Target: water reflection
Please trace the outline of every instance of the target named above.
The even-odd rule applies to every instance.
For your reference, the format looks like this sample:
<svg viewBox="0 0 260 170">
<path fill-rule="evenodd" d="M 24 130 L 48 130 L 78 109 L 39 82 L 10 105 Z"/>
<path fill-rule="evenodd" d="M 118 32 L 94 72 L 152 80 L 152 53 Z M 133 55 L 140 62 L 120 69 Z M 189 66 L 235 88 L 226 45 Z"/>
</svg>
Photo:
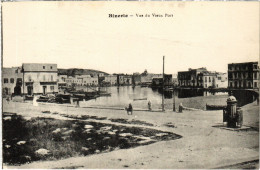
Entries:
<svg viewBox="0 0 260 170">
<path fill-rule="evenodd" d="M 110 93 L 111 93 L 111 96 L 104 96 L 100 97 L 95 100 L 91 100 L 83 102 L 81 102 L 80 106 L 98 106 L 102 107 L 106 106 L 107 107 L 124 107 L 128 105 L 130 103 L 132 104 L 134 108 L 138 108 L 147 109 L 148 107 L 148 101 L 151 101 L 153 108 L 157 108 L 157 109 L 161 108 L 162 98 L 162 89 L 157 89 L 146 87 L 134 86 L 136 87 L 128 86 L 122 86 L 120 87 L 107 87 L 106 89 L 102 89 L 100 90 L 105 90 Z M 183 102 L 181 99 L 196 97 L 202 96 L 223 95 L 225 95 L 225 99 L 227 97 L 227 93 L 215 93 L 215 94 L 201 90 L 175 90 L 174 95 L 176 99 L 176 103 Z M 164 91 L 164 95 L 166 106 L 169 110 L 172 106 L 173 91 Z M 188 100 L 186 106 L 189 107 L 189 102 Z M 196 102 L 201 102 L 198 100 L 203 100 L 199 98 Z M 199 104 L 202 105 L 198 107 L 203 107 L 204 104 Z"/>
</svg>

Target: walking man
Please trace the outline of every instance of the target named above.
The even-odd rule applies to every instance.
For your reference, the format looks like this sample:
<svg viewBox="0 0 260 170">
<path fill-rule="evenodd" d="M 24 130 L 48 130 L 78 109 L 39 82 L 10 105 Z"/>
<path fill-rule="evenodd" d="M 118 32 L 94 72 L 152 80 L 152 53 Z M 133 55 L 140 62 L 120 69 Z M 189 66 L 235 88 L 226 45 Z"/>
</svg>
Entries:
<svg viewBox="0 0 260 170">
<path fill-rule="evenodd" d="M 148 110 L 151 111 L 152 110 L 151 106 L 151 102 L 149 100 L 148 103 Z"/>
</svg>

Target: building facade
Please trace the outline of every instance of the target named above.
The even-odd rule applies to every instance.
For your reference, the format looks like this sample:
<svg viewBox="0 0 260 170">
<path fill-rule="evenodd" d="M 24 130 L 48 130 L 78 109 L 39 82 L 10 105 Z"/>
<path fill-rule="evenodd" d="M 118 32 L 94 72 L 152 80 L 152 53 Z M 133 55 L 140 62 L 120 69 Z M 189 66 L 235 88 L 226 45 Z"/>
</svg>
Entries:
<svg viewBox="0 0 260 170">
<path fill-rule="evenodd" d="M 117 85 L 132 85 L 132 75 L 130 75 L 118 74 L 117 77 Z"/>
<path fill-rule="evenodd" d="M 104 82 L 109 84 L 109 85 L 113 86 L 117 84 L 117 76 L 115 75 L 106 75 L 108 76 L 104 76 Z"/>
<path fill-rule="evenodd" d="M 227 88 L 228 81 L 227 80 L 227 74 L 214 71 L 206 71 L 208 70 L 204 67 L 201 68 L 195 69 L 189 69 L 189 71 L 178 72 L 178 78 L 179 86 L 184 87 L 207 88 Z"/>
<path fill-rule="evenodd" d="M 162 78 L 162 74 L 150 74 L 152 73 L 145 75 L 141 75 L 141 83 L 144 84 L 148 84 L 146 83 L 151 84 L 154 78 Z"/>
<path fill-rule="evenodd" d="M 242 89 L 259 89 L 259 69 L 258 62 L 246 62 L 244 63 L 236 63 L 228 64 L 228 86 L 229 88 Z"/>
<path fill-rule="evenodd" d="M 22 65 L 23 77 L 24 82 L 23 83 L 23 90 L 25 94 L 31 95 L 36 94 L 40 94 L 57 93 L 58 91 L 57 78 L 58 80 L 57 69 L 57 64 L 45 64 L 27 63 Z"/>
<path fill-rule="evenodd" d="M 71 76 L 67 77 L 66 80 L 65 80 L 68 86 L 74 86 L 72 85 L 79 86 L 98 86 L 98 77 L 93 77 L 89 75 L 76 75 L 75 77 Z"/>
<path fill-rule="evenodd" d="M 58 75 L 57 84 L 58 82 L 58 88 L 66 87 L 67 85 L 66 78 L 67 80 L 67 75 Z"/>
<path fill-rule="evenodd" d="M 187 71 L 178 72 L 178 81 L 179 86 L 184 87 L 201 87 L 203 86 L 202 81 L 204 80 L 201 80 L 201 75 L 202 77 L 201 73 L 206 72 L 207 72 L 207 69 L 204 67 L 196 69 L 194 69 L 189 68 L 189 70 Z"/>
<path fill-rule="evenodd" d="M 141 83 L 141 75 L 138 73 L 134 73 L 132 77 L 132 83 L 135 85 L 140 85 Z"/>
<path fill-rule="evenodd" d="M 215 87 L 218 88 L 227 88 L 228 86 L 228 78 L 227 73 L 217 73 L 215 79 Z"/>
<path fill-rule="evenodd" d="M 92 77 L 89 75 L 84 75 L 84 78 L 82 80 L 84 86 L 98 86 L 99 85 L 99 81 L 98 77 Z"/>
<path fill-rule="evenodd" d="M 172 86 L 173 84 L 172 74 L 165 74 L 164 77 L 164 86 Z M 153 78 L 152 81 L 152 86 L 156 87 L 157 86 L 162 86 L 163 84 L 162 85 L 163 81 L 163 78 L 161 77 L 159 78 Z"/>
<path fill-rule="evenodd" d="M 2 89 L 3 95 L 19 95 L 23 94 L 23 77 L 22 68 L 20 67 L 14 67 L 10 68 L 3 68 L 2 71 Z"/>
</svg>

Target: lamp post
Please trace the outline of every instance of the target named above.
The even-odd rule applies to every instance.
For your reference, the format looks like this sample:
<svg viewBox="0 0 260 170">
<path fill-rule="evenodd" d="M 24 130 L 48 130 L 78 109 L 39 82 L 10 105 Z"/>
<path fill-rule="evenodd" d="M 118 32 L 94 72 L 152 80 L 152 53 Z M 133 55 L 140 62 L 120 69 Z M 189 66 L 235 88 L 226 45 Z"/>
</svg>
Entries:
<svg viewBox="0 0 260 170">
<path fill-rule="evenodd" d="M 162 112 L 164 112 L 165 111 L 164 106 L 164 61 L 165 57 L 163 55 L 163 76 L 162 81 L 163 79 L 162 84 Z"/>
<path fill-rule="evenodd" d="M 174 85 L 173 88 L 173 111 L 175 112 L 176 111 L 175 106 L 175 98 Z"/>
</svg>

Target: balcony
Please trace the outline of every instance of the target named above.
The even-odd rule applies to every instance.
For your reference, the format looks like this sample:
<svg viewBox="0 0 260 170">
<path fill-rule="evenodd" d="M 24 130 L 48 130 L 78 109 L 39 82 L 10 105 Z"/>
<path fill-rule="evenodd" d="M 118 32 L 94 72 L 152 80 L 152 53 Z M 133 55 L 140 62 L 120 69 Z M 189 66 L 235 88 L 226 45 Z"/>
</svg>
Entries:
<svg viewBox="0 0 260 170">
<path fill-rule="evenodd" d="M 43 80 L 41 80 L 40 83 L 40 85 L 57 85 L 57 81 Z"/>
</svg>

